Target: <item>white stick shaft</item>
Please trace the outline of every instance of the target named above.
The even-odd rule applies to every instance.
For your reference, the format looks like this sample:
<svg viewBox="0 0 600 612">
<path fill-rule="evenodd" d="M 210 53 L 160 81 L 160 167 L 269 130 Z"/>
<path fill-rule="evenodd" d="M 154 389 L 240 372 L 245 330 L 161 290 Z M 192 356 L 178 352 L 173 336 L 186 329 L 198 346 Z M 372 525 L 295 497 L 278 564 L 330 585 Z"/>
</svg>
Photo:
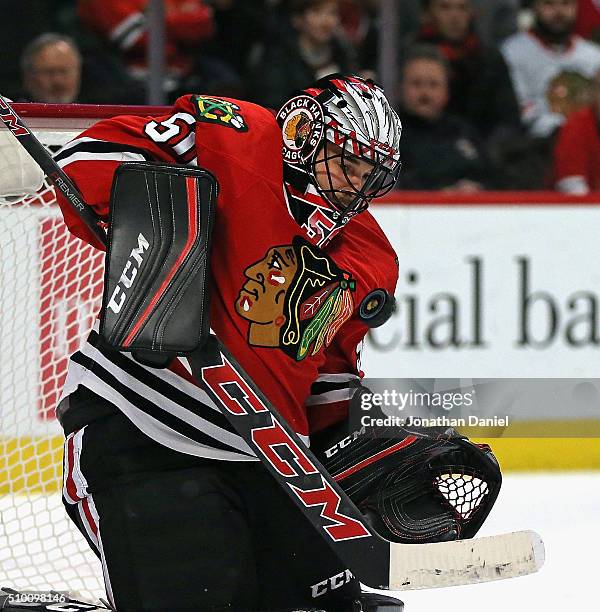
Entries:
<svg viewBox="0 0 600 612">
<path fill-rule="evenodd" d="M 432 544 L 402 544 L 392 543 L 390 551 L 390 590 L 407 590 L 433 588 L 471 584 L 521 576 L 536 572 L 544 563 L 544 545 L 539 535 L 532 531 L 522 531 L 495 536 Z"/>
</svg>

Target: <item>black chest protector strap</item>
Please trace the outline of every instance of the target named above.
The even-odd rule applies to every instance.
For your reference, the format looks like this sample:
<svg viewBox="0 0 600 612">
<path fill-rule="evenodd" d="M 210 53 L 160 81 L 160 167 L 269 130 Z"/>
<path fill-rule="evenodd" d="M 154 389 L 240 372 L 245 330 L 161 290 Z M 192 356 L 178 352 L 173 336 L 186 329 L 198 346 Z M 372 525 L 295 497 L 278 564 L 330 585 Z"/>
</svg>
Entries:
<svg viewBox="0 0 600 612">
<path fill-rule="evenodd" d="M 187 355 L 201 346 L 209 334 L 209 294 L 208 289 L 210 240 L 215 211 L 218 186 L 216 179 L 208 171 L 198 168 L 143 162 L 122 164 L 115 173 L 112 187 L 103 301 L 101 313 L 100 335 L 105 343 L 116 350 L 131 352 L 138 361 L 156 367 L 164 367 L 177 355 Z"/>
</svg>

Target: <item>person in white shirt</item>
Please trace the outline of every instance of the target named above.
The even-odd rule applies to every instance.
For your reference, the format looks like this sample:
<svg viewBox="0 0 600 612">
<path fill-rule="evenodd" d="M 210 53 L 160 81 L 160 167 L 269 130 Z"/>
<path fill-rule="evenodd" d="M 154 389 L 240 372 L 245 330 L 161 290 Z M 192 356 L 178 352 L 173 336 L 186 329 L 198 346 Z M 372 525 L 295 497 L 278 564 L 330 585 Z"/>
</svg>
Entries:
<svg viewBox="0 0 600 612">
<path fill-rule="evenodd" d="M 515 89 L 521 108 L 521 118 L 532 136 L 545 137 L 552 135 L 565 120 L 565 116 L 551 110 L 547 97 L 548 88 L 553 78 L 563 71 L 573 71 L 590 78 L 600 69 L 600 46 L 573 33 L 577 17 L 577 0 L 534 0 L 533 7 L 535 21 L 533 27 L 528 31 L 515 34 L 507 39 L 501 49 L 509 68 Z"/>
</svg>

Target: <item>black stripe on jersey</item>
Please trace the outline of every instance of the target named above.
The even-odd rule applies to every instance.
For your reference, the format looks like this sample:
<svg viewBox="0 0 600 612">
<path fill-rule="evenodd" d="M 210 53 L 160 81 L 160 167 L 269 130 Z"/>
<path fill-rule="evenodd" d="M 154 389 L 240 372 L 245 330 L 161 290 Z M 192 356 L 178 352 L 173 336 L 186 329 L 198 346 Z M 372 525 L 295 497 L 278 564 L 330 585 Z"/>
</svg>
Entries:
<svg viewBox="0 0 600 612">
<path fill-rule="evenodd" d="M 224 451 L 251 456 L 250 454 L 235 447 L 222 442 L 203 432 L 176 416 L 162 409 L 147 399 L 119 381 L 96 361 L 86 356 L 79 351 L 71 356 L 72 361 L 91 371 L 97 377 L 124 397 L 130 403 L 138 409 L 160 422 L 170 429 L 204 446 Z M 205 406 L 205 411 L 214 412 L 209 407 Z"/>
<path fill-rule="evenodd" d="M 342 390 L 356 387 L 356 383 L 358 383 L 359 379 L 353 380 L 355 379 L 336 383 L 335 382 L 321 381 L 317 381 L 311 385 L 311 395 L 318 395 L 326 393 L 337 390 Z"/>
<path fill-rule="evenodd" d="M 101 141 L 85 141 L 63 150 L 53 157 L 56 162 L 61 161 L 77 153 L 134 153 L 142 156 L 148 161 L 153 161 L 154 159 L 147 151 L 132 146 L 109 142 Z"/>
<path fill-rule="evenodd" d="M 149 371 L 129 358 L 115 351 L 109 351 L 102 345 L 100 335 L 93 329 L 88 338 L 88 342 L 101 353 L 108 360 L 140 382 L 155 390 L 175 403 L 196 414 L 212 424 L 231 433 L 237 434 L 233 427 L 222 413 L 196 399 L 162 379 L 154 375 Z"/>
</svg>

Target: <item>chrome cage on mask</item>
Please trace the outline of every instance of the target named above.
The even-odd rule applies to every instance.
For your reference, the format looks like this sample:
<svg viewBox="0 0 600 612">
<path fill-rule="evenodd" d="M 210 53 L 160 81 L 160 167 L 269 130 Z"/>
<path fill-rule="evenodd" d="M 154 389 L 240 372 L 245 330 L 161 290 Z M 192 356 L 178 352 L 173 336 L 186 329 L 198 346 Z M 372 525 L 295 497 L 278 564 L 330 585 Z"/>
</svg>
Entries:
<svg viewBox="0 0 600 612">
<path fill-rule="evenodd" d="M 320 194 L 339 212 L 342 217 L 341 221 L 345 223 L 352 217 L 367 209 L 371 201 L 375 198 L 383 196 L 393 189 L 397 182 L 402 165 L 400 161 L 395 158 L 392 150 L 386 153 L 381 150 L 375 150 L 373 146 L 362 145 L 349 135 L 344 135 L 334 143 L 325 138 L 322 146 L 316 153 L 312 162 L 312 173 L 315 178 L 315 185 Z M 368 163 L 373 167 L 359 189 L 354 185 L 348 171 L 349 159 L 357 159 Z M 335 187 L 332 177 L 330 164 L 339 163 L 347 183 L 343 188 Z M 328 187 L 319 184 L 316 178 L 316 166 L 321 163 L 325 165 Z M 318 159 L 322 150 L 323 158 Z"/>
</svg>

